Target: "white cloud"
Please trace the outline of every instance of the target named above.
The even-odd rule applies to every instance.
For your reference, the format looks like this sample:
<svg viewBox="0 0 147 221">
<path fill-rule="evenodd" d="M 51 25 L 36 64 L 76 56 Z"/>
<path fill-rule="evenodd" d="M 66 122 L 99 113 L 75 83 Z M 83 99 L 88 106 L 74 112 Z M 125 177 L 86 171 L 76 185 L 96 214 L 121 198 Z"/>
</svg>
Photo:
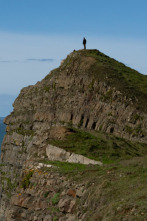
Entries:
<svg viewBox="0 0 147 221">
<path fill-rule="evenodd" d="M 28 58 L 30 59 L 27 59 L 24 61 L 35 62 L 33 61 L 38 62 L 52 62 L 56 59 L 50 58 Z"/>
</svg>

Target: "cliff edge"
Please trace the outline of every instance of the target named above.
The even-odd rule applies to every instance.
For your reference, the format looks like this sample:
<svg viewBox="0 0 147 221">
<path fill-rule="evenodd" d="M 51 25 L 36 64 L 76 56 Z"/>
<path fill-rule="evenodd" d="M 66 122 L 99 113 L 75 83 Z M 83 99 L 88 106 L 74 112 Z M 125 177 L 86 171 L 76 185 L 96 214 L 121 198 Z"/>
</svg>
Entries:
<svg viewBox="0 0 147 221">
<path fill-rule="evenodd" d="M 145 216 L 144 201 L 144 194 L 145 188 L 143 183 L 132 178 L 132 174 L 140 174 L 139 181 L 145 181 L 145 174 L 147 150 L 147 77 L 96 50 L 82 50 L 75 51 L 68 55 L 66 59 L 62 61 L 60 67 L 52 71 L 41 81 L 34 85 L 22 89 L 20 94 L 13 104 L 14 110 L 9 116 L 5 118 L 6 129 L 7 133 L 4 138 L 1 150 L 1 179 L 0 218 L 7 221 L 18 220 L 33 220 L 44 221 L 57 220 L 61 221 L 84 220 L 136 220 L 131 217 L 144 221 Z M 125 192 L 122 185 L 127 185 L 133 181 L 132 185 L 136 185 L 142 191 L 128 199 L 123 196 Z M 137 199 L 142 196 L 142 204 L 139 206 Z M 131 186 L 127 186 L 131 194 Z M 138 166 L 137 170 L 135 167 L 136 163 Z M 136 204 L 133 202 L 136 198 Z"/>
</svg>

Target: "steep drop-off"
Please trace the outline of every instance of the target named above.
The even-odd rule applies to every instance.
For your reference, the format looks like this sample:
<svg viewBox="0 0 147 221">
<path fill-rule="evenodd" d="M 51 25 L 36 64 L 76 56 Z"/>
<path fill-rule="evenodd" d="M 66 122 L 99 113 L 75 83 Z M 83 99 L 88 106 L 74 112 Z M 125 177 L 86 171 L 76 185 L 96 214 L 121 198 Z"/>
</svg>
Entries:
<svg viewBox="0 0 147 221">
<path fill-rule="evenodd" d="M 147 77 L 103 54 L 96 50 L 84 50 L 71 53 L 62 63 L 60 67 L 54 70 L 41 81 L 35 85 L 24 88 L 14 103 L 14 111 L 5 120 L 7 133 L 2 144 L 1 165 L 1 183 L 0 216 L 2 220 L 12 221 L 13 220 L 36 220 L 41 221 L 57 220 L 61 221 L 84 220 L 144 220 L 145 216 L 145 212 L 143 207 L 145 198 L 144 187 L 147 166 L 144 158 L 147 154 L 147 117 L 146 113 L 147 107 Z M 70 162 L 73 162 L 73 158 L 77 160 L 81 159 L 81 155 L 85 156 L 84 160 L 88 163 L 88 158 L 102 162 L 104 166 L 96 165 L 86 165 L 67 163 L 66 159 L 65 154 L 48 152 L 52 146 L 59 147 L 67 151 L 66 155 L 76 153 Z M 132 186 L 136 185 L 142 191 L 137 193 L 131 201 L 123 196 L 125 191 L 123 187 L 133 180 Z M 132 178 L 132 174 L 137 174 L 140 173 L 138 180 Z M 134 200 L 138 201 L 139 197 L 142 197 L 141 205 L 138 203 L 134 204 Z M 126 187 L 131 191 L 131 185 Z M 112 163 L 109 167 L 106 163 Z M 135 164 L 139 165 L 136 170 Z M 62 162 L 58 161 L 60 157 Z"/>
</svg>

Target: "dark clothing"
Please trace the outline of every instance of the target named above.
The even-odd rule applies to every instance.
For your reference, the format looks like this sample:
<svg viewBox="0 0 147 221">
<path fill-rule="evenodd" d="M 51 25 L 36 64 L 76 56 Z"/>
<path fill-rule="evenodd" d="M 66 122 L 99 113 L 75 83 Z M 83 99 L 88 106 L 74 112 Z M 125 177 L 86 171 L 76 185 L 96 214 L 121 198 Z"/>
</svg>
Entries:
<svg viewBox="0 0 147 221">
<path fill-rule="evenodd" d="M 86 50 L 86 39 L 84 37 L 83 40 L 84 50 Z"/>
</svg>

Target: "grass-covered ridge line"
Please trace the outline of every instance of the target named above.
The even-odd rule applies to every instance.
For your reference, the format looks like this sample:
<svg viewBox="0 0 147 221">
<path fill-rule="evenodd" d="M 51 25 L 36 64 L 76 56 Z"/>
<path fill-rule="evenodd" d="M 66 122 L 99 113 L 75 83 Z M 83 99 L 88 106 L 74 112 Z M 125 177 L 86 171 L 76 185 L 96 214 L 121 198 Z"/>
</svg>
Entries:
<svg viewBox="0 0 147 221">
<path fill-rule="evenodd" d="M 115 60 L 98 51 L 99 50 L 87 50 L 83 52 L 80 52 L 85 56 L 92 57 L 95 59 L 95 63 L 89 68 L 89 74 L 94 76 L 95 79 L 101 80 L 105 81 L 109 85 L 116 88 L 118 90 L 128 97 L 130 97 L 134 103 L 135 104 L 141 109 L 143 108 L 147 108 L 147 75 L 140 74 L 139 72 L 126 66 L 122 63 Z"/>
<path fill-rule="evenodd" d="M 104 163 L 110 163 L 116 161 L 117 161 L 124 159 L 129 159 L 136 156 L 142 156 L 147 155 L 147 144 L 140 143 L 134 142 L 129 141 L 122 138 L 111 135 L 106 134 L 99 132 L 89 132 L 82 130 L 74 128 L 70 128 L 71 133 L 67 135 L 64 139 L 50 139 L 49 138 L 48 143 L 64 149 L 67 151 L 73 152 L 77 154 L 81 154 L 89 158 L 102 161 Z"/>
</svg>

